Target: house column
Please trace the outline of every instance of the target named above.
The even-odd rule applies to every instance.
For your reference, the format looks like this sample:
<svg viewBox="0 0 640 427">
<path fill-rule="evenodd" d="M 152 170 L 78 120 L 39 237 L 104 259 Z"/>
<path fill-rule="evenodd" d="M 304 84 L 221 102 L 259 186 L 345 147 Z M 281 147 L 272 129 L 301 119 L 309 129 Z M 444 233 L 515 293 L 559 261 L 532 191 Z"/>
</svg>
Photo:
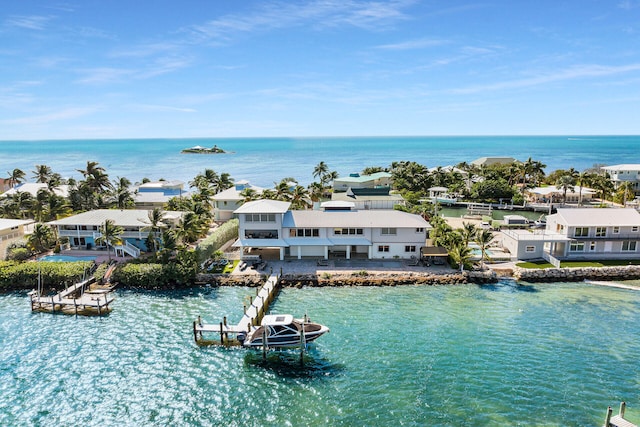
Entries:
<svg viewBox="0 0 640 427">
<path fill-rule="evenodd" d="M 280 255 L 279 257 L 280 261 L 284 261 L 284 257 L 285 249 L 284 247 L 280 247 L 279 249 L 280 253 L 279 255 Z"/>
<path fill-rule="evenodd" d="M 325 245 L 324 248 L 324 259 L 328 259 L 329 257 L 328 253 L 329 249 L 328 245 Z"/>
<path fill-rule="evenodd" d="M 351 251 L 351 245 L 347 245 L 346 248 L 346 259 L 350 259 Z"/>
<path fill-rule="evenodd" d="M 368 248 L 368 259 L 372 259 L 373 257 L 373 245 L 370 245 Z"/>
<path fill-rule="evenodd" d="M 298 246 L 297 249 L 297 257 L 300 261 L 302 255 L 301 254 L 301 246 Z"/>
</svg>

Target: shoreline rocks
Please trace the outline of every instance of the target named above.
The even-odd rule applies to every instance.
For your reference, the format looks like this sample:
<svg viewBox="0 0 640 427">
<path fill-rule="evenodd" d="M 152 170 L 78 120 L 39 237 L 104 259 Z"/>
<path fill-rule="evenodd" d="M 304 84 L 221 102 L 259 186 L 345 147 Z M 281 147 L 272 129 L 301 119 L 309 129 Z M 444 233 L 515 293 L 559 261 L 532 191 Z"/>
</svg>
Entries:
<svg viewBox="0 0 640 427">
<path fill-rule="evenodd" d="M 535 269 L 527 269 L 515 267 L 513 273 L 513 278 L 518 281 L 533 282 L 552 282 L 594 280 L 610 281 L 615 280 L 629 280 L 640 279 L 640 266 L 633 265 L 627 266 L 597 267 L 561 268 Z"/>
</svg>

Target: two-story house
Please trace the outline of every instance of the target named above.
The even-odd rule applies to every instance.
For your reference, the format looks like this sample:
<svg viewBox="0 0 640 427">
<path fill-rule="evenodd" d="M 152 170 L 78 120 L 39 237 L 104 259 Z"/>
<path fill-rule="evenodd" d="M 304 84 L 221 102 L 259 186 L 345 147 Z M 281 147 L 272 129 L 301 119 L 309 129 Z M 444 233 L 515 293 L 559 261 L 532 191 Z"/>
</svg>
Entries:
<svg viewBox="0 0 640 427">
<path fill-rule="evenodd" d="M 618 165 L 614 165 L 601 167 L 602 170 L 608 174 L 616 189 L 624 182 L 631 182 L 636 195 L 640 195 L 640 164 L 620 164 Z"/>
<path fill-rule="evenodd" d="M 261 195 L 264 189 L 250 184 L 249 181 L 243 180 L 235 182 L 234 186 L 219 193 L 213 196 L 214 206 L 214 217 L 216 221 L 225 221 L 233 218 L 234 212 L 237 209 L 245 202 L 244 190 L 249 190 L 257 196 Z"/>
<path fill-rule="evenodd" d="M 28 226 L 34 223 L 34 221 L 30 220 L 8 219 L 0 218 L 0 261 L 6 257 L 6 250 L 10 244 L 24 237 L 27 231 Z"/>
<path fill-rule="evenodd" d="M 560 260 L 633 259 L 640 259 L 640 214 L 635 209 L 603 208 L 581 208 L 569 209 L 558 209 L 556 214 L 548 215 L 545 229 L 535 233 L 524 230 L 503 231 L 503 245 L 519 259 L 525 259 L 544 258 L 551 261 Z"/>
<path fill-rule="evenodd" d="M 352 203 L 330 203 L 324 210 L 289 210 L 290 203 L 270 200 L 259 200 L 247 203 L 235 211 L 239 219 L 239 240 L 233 245 L 244 250 L 248 248 L 278 248 L 280 261 L 286 258 L 319 257 L 325 258 L 334 257 L 350 259 L 355 257 L 371 259 L 419 257 L 421 249 L 425 244 L 430 225 L 421 216 L 394 210 L 355 210 Z"/>
<path fill-rule="evenodd" d="M 82 213 L 62 219 L 49 222 L 48 225 L 56 227 L 58 237 L 68 237 L 71 249 L 89 249 L 104 248 L 105 244 L 95 240 L 101 236 L 100 227 L 104 225 L 107 220 L 112 220 L 116 226 L 122 227 L 124 232 L 121 236 L 122 244 L 117 248 L 123 252 L 134 257 L 140 256 L 140 251 L 147 251 L 145 242 L 150 232 L 151 223 L 148 210 L 120 210 L 102 209 Z M 163 226 L 170 227 L 176 225 L 185 212 L 163 211 Z"/>
</svg>

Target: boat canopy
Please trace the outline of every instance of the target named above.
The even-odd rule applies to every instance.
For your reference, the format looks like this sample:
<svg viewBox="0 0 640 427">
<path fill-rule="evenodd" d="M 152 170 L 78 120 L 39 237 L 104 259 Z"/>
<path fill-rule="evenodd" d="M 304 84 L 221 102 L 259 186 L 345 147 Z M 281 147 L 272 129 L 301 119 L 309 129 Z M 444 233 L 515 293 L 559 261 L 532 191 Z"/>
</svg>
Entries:
<svg viewBox="0 0 640 427">
<path fill-rule="evenodd" d="M 262 326 L 267 326 L 288 325 L 294 322 L 293 316 L 289 314 L 279 314 L 277 315 L 265 315 L 261 323 Z"/>
</svg>

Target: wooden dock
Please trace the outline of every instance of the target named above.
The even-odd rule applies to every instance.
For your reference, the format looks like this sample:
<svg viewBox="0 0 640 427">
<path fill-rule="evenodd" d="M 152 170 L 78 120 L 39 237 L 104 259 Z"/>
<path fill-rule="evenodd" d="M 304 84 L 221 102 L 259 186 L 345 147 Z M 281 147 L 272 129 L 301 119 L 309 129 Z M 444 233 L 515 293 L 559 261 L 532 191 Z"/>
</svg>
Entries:
<svg viewBox="0 0 640 427">
<path fill-rule="evenodd" d="M 205 324 L 199 316 L 193 323 L 193 332 L 195 342 L 199 345 L 214 345 L 237 346 L 242 344 L 237 338 L 238 334 L 249 332 L 260 324 L 270 305 L 277 295 L 280 289 L 279 282 L 279 278 L 277 274 L 272 274 L 267 280 L 264 285 L 257 290 L 256 295 L 249 307 L 244 306 L 244 312 L 243 316 L 237 325 L 228 325 L 226 316 L 217 324 Z M 216 334 L 216 339 L 206 339 L 204 334 Z"/>
<path fill-rule="evenodd" d="M 626 407 L 626 402 L 621 402 L 619 411 L 619 415 L 612 416 L 612 408 L 608 407 L 604 425 L 604 427 L 638 427 L 637 425 L 631 422 L 624 418 L 625 411 Z"/>
<path fill-rule="evenodd" d="M 54 295 L 48 296 L 42 296 L 35 290 L 29 292 L 31 307 L 32 311 L 54 313 L 58 313 L 80 315 L 103 315 L 108 314 L 111 310 L 110 304 L 115 300 L 112 294 L 113 287 L 97 288 L 93 285 L 95 280 L 93 277 L 77 283 Z"/>
</svg>

